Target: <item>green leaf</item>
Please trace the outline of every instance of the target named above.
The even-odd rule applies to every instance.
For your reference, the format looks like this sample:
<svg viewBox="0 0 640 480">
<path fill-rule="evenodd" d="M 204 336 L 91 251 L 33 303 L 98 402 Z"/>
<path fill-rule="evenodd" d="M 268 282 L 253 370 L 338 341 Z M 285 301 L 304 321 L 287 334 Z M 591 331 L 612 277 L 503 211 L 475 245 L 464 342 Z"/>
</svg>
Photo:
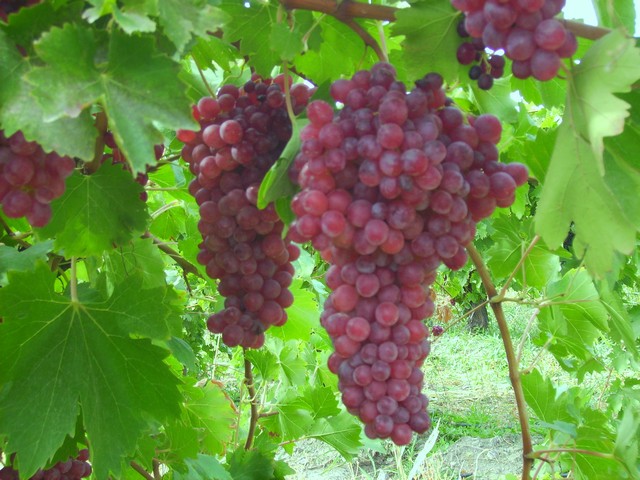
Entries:
<svg viewBox="0 0 640 480">
<path fill-rule="evenodd" d="M 539 419 L 549 424 L 553 424 L 559 421 L 568 424 L 575 424 L 574 419 L 568 414 L 566 394 L 557 391 L 550 379 L 543 377 L 537 368 L 535 368 L 528 373 L 521 376 L 521 380 L 525 397 L 527 404 L 534 412 Z"/>
<path fill-rule="evenodd" d="M 472 82 L 471 89 L 478 105 L 480 113 L 487 113 L 495 115 L 505 122 L 513 123 L 517 120 L 518 114 L 515 100 L 511 97 L 512 90 L 508 79 L 497 79 L 490 90 L 483 90 L 477 87 L 477 82 Z"/>
<path fill-rule="evenodd" d="M 154 288 L 166 286 L 164 267 L 164 261 L 158 249 L 150 238 L 137 238 L 115 250 L 111 250 L 105 255 L 104 262 L 108 275 L 113 284 L 117 284 L 125 280 L 129 277 L 135 275 L 142 277 L 142 288 Z"/>
<path fill-rule="evenodd" d="M 283 326 L 269 330 L 269 335 L 279 338 L 286 341 L 295 339 L 309 342 L 312 330 L 320 328 L 319 320 L 320 310 L 314 296 L 308 289 L 302 288 L 301 281 L 296 279 L 291 286 L 290 289 L 294 299 L 293 305 L 286 310 L 288 320 Z"/>
<path fill-rule="evenodd" d="M 233 403 L 227 395 L 219 382 L 209 381 L 198 391 L 199 395 L 195 395 L 186 403 L 185 408 L 190 426 L 198 432 L 200 446 L 210 453 L 221 454 L 225 451 L 227 445 L 231 443 L 234 433 L 233 426 L 237 420 L 237 412 Z"/>
<path fill-rule="evenodd" d="M 162 319 L 166 308 L 153 293 L 138 290 L 133 292 L 124 287 L 116 290 L 106 302 L 74 302 L 53 290 L 57 275 L 42 263 L 34 273 L 9 273 L 10 285 L 0 289 L 0 315 L 5 320 L 0 326 L 0 361 L 3 365 L 0 381 L 7 385 L 7 394 L 0 402 L 0 430 L 8 437 L 7 452 L 17 452 L 22 474 L 27 478 L 48 461 L 63 442 L 66 435 L 73 435 L 79 412 L 92 445 L 92 462 L 96 476 L 104 479 L 110 471 L 117 475 L 121 465 L 121 457 L 133 453 L 138 439 L 148 427 L 148 419 L 160 420 L 179 415 L 178 404 L 180 397 L 177 387 L 179 381 L 163 362 L 166 351 L 153 345 L 146 339 L 133 339 L 123 327 L 131 324 L 130 315 Z M 131 310 L 120 310 L 120 305 L 131 305 Z"/>
<path fill-rule="evenodd" d="M 521 221 L 511 215 L 495 219 L 493 226 L 499 234 L 495 236 L 495 243 L 487 252 L 488 258 L 487 263 L 494 275 L 499 278 L 507 278 L 517 266 L 532 240 L 532 235 L 522 235 L 530 230 L 531 221 Z M 538 242 L 529 252 L 515 277 L 522 287 L 526 285 L 541 288 L 545 286 L 556 277 L 560 269 L 560 264 L 558 256 L 551 252 L 542 242 Z"/>
<path fill-rule="evenodd" d="M 608 315 L 605 308 L 599 300 L 599 296 L 591 278 L 584 269 L 568 271 L 560 281 L 550 284 L 547 289 L 547 296 L 553 301 L 562 302 L 559 306 L 561 311 L 569 321 L 580 321 L 587 320 L 595 327 L 604 332 L 608 331 L 607 320 Z"/>
<path fill-rule="evenodd" d="M 173 477 L 176 480 L 234 480 L 230 473 L 225 470 L 224 468 L 216 458 L 208 455 L 198 454 L 196 459 L 188 458 L 185 462 L 189 470 L 184 474 L 174 470 Z"/>
<path fill-rule="evenodd" d="M 142 36 L 127 36 L 114 29 L 109 40 L 107 61 L 101 61 L 96 53 L 107 46 L 101 44 L 90 29 L 67 23 L 62 29 L 55 28 L 44 34 L 35 45 L 38 55 L 46 62 L 46 66 L 32 69 L 26 77 L 35 87 L 35 96 L 44 109 L 46 120 L 51 121 L 67 116 L 72 118 L 97 101 L 103 106 L 109 120 L 109 126 L 119 147 L 134 173 L 144 172 L 146 166 L 155 164 L 154 145 L 164 142 L 158 125 L 170 129 L 195 128 L 184 86 L 177 78 L 179 69 L 177 64 L 156 52 L 153 38 Z"/>
<path fill-rule="evenodd" d="M 291 138 L 285 147 L 279 159 L 274 163 L 265 176 L 259 188 L 257 204 L 258 208 L 263 209 L 273 202 L 280 198 L 295 194 L 299 190 L 290 180 L 288 172 L 289 168 L 300 149 L 301 141 L 299 135 L 300 129 L 310 122 L 306 119 L 297 119 L 293 124 Z"/>
<path fill-rule="evenodd" d="M 302 33 L 296 29 L 292 30 L 288 27 L 286 23 L 275 23 L 272 24 L 269 38 L 272 50 L 274 50 L 279 56 L 281 60 L 291 61 L 303 50 Z"/>
<path fill-rule="evenodd" d="M 331 446 L 348 461 L 358 455 L 362 445 L 360 438 L 362 429 L 361 425 L 357 419 L 347 412 L 344 411 L 338 415 L 330 418 L 321 418 L 317 419 L 312 430 L 308 436 L 323 441 Z"/>
<path fill-rule="evenodd" d="M 47 238 L 55 237 L 56 248 L 64 253 L 67 257 L 99 254 L 114 247 L 129 242 L 135 235 L 144 231 L 148 217 L 144 203 L 139 196 L 141 188 L 127 172 L 117 165 L 104 164 L 99 170 L 90 176 L 75 174 L 67 179 L 67 189 L 64 195 L 52 203 L 53 214 L 51 222 L 40 231 L 40 236 Z"/>
<path fill-rule="evenodd" d="M 309 386 L 304 389 L 302 397 L 300 397 L 298 403 L 304 406 L 313 413 L 313 418 L 330 417 L 340 413 L 334 390 L 328 387 L 319 387 L 313 388 Z"/>
<path fill-rule="evenodd" d="M 317 49 L 310 49 L 295 59 L 294 64 L 298 71 L 313 79 L 316 84 L 321 84 L 327 81 L 332 81 L 342 76 L 349 77 L 359 68 L 365 68 L 376 61 L 373 53 L 367 49 L 361 39 L 345 24 L 330 16 L 325 16 L 320 24 L 322 40 Z M 346 58 L 359 59 L 359 63 L 343 61 Z"/>
<path fill-rule="evenodd" d="M 613 268 L 613 255 L 616 251 L 629 254 L 635 246 L 636 229 L 629 221 L 616 196 L 609 188 L 598 169 L 598 161 L 590 145 L 572 129 L 569 121 L 565 120 L 559 129 L 555 148 L 542 190 L 535 219 L 536 223 L 536 232 L 540 234 L 550 248 L 559 248 L 567 235 L 571 222 L 574 221 L 576 234 L 574 245 L 577 256 L 584 256 L 585 264 L 594 275 L 603 276 Z"/>
<path fill-rule="evenodd" d="M 461 41 L 456 30 L 457 23 L 463 18 L 461 13 L 454 9 L 449 2 L 444 2 L 440 0 L 427 0 L 404 9 L 400 9 L 395 12 L 396 21 L 392 28 L 392 35 L 404 35 L 405 39 L 402 43 L 402 56 L 405 60 L 408 76 L 413 79 L 419 78 L 431 71 L 439 72 L 448 82 L 453 82 L 458 78 L 466 78 L 465 68 L 455 61 L 457 48 Z"/>
<path fill-rule="evenodd" d="M 211 67 L 211 63 L 214 62 L 224 70 L 230 72 L 232 67 L 239 57 L 238 51 L 231 45 L 216 37 L 210 36 L 206 38 L 198 38 L 192 50 L 192 55 L 197 65 L 203 70 Z"/>
<path fill-rule="evenodd" d="M 226 13 L 219 8 L 213 6 L 204 0 L 159 0 L 158 5 L 159 22 L 165 34 L 176 46 L 178 53 L 182 52 L 193 36 L 206 37 L 208 31 L 213 32 L 222 27 L 229 18 Z"/>
<path fill-rule="evenodd" d="M 7 271 L 26 271 L 34 269 L 37 262 L 46 260 L 48 253 L 52 250 L 53 244 L 53 240 L 48 240 L 33 245 L 27 249 L 22 251 L 4 245 L 0 245 L 0 284 L 5 283 Z"/>
<path fill-rule="evenodd" d="M 627 0 L 594 0 L 593 3 L 598 19 L 599 25 L 609 28 L 616 28 L 623 26 L 629 34 L 633 34 L 635 30 L 636 10 L 636 4 Z"/>
<path fill-rule="evenodd" d="M 594 43 L 572 72 L 568 94 L 565 121 L 572 123 L 578 133 L 587 139 L 596 156 L 600 173 L 604 173 L 604 166 L 602 162 L 603 148 L 603 137 L 619 135 L 624 130 L 624 120 L 629 114 L 630 105 L 612 94 L 616 93 L 629 92 L 633 83 L 640 79 L 640 49 L 636 47 L 634 39 L 626 37 L 621 31 L 614 31 Z"/>
<path fill-rule="evenodd" d="M 240 2 L 236 0 L 223 0 L 219 6 L 228 14 L 230 19 L 224 31 L 224 39 L 230 43 L 239 41 L 240 53 L 250 58 L 249 63 L 254 66 L 258 74 L 269 77 L 273 66 L 278 63 L 279 55 L 271 48 L 270 41 L 271 26 L 277 15 L 277 8 L 270 2 Z"/>
<path fill-rule="evenodd" d="M 84 160 L 89 160 L 93 158 L 95 141 L 97 134 L 88 111 L 77 118 L 65 118 L 53 122 L 45 121 L 45 115 L 40 105 L 33 101 L 34 93 L 31 86 L 22 78 L 29 69 L 28 62 L 21 57 L 16 47 L 9 41 L 4 32 L 0 31 L 0 90 L 0 126 L 8 137 L 20 129 L 28 140 L 38 142 L 46 152 L 55 151 L 59 154 L 78 157 Z"/>
<path fill-rule="evenodd" d="M 272 459 L 268 458 L 264 453 L 258 450 L 251 450 L 247 451 L 243 447 L 239 447 L 236 451 L 227 456 L 228 470 L 234 480 L 268 480 L 272 478 L 274 470 Z"/>
<path fill-rule="evenodd" d="M 173 356 L 190 371 L 197 371 L 197 358 L 191 346 L 184 339 L 177 337 L 172 337 L 165 342 L 166 347 L 170 350 Z"/>
</svg>

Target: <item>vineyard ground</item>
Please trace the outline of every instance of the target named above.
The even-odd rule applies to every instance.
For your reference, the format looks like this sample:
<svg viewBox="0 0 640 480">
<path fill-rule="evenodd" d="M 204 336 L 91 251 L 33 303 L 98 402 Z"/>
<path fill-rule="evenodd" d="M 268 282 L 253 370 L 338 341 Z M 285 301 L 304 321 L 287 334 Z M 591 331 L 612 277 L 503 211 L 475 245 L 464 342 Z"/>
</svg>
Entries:
<svg viewBox="0 0 640 480">
<path fill-rule="evenodd" d="M 431 401 L 429 409 L 434 422 L 440 422 L 438 438 L 416 480 L 457 480 L 461 478 L 472 478 L 476 480 L 496 480 L 506 474 L 519 474 L 521 470 L 521 445 L 516 408 L 508 377 L 508 372 L 501 339 L 490 313 L 490 326 L 487 332 L 479 333 L 468 332 L 464 322 L 453 326 L 434 343 L 432 351 L 424 365 L 426 392 Z M 290 480 L 405 480 L 426 440 L 424 436 L 405 448 L 389 447 L 384 451 L 364 448 L 359 457 L 347 463 L 328 446 L 317 440 L 305 440 L 298 443 L 292 456 L 285 455 L 286 460 L 297 473 L 286 477 Z M 569 382 L 571 377 L 561 370 L 548 352 L 541 353 L 531 340 L 537 335 L 537 330 L 530 330 L 522 351 L 523 365 L 528 366 L 533 360 L 543 373 L 558 382 Z M 520 305 L 509 305 L 506 311 L 510 322 L 514 343 L 518 346 L 533 310 Z M 597 399 L 606 387 L 606 375 L 588 377 L 586 381 Z M 534 442 L 541 443 L 544 439 L 533 424 Z"/>
</svg>

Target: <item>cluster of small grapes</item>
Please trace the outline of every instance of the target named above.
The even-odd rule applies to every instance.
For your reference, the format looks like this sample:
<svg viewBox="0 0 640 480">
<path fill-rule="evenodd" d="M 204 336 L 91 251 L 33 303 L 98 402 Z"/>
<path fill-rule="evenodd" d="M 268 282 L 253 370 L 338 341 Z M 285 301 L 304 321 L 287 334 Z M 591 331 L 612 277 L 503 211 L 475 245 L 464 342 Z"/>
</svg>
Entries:
<svg viewBox="0 0 640 480">
<path fill-rule="evenodd" d="M 107 131 L 103 136 L 106 147 L 107 146 L 111 149 L 111 153 L 105 153 L 102 158 L 102 162 L 109 160 L 111 160 L 112 164 L 120 164 L 127 171 L 131 171 L 127 160 L 118 147 L 112 133 Z M 149 178 L 147 173 L 138 173 L 135 179 L 136 182 L 144 187 L 148 184 Z M 160 160 L 164 152 L 164 145 L 154 145 L 154 151 L 155 159 Z M 140 199 L 146 202 L 148 198 L 148 193 L 145 191 L 140 194 Z"/>
<path fill-rule="evenodd" d="M 494 79 L 501 78 L 504 73 L 505 61 L 503 56 L 497 52 L 487 53 L 485 45 L 481 38 L 471 38 L 471 40 L 463 43 L 458 47 L 457 54 L 457 59 L 460 64 L 465 65 L 472 65 L 469 71 L 469 76 L 471 80 L 476 80 L 479 88 L 485 90 L 489 90 L 493 85 Z M 464 20 L 458 23 L 457 30 L 458 35 L 463 38 L 469 38 L 469 35 L 465 27 Z"/>
<path fill-rule="evenodd" d="M 273 80 L 263 80 L 255 76 L 240 89 L 232 85 L 222 86 L 215 99 L 207 97 L 201 99 L 194 110 L 194 115 L 201 125 L 201 131 L 178 131 L 178 139 L 186 143 L 181 154 L 196 177 L 188 187 L 198 204 L 201 219 L 198 226 L 203 238 L 197 259 L 211 278 L 220 279 L 218 290 L 225 299 L 223 310 L 210 316 L 206 324 L 211 332 L 222 334 L 223 343 L 231 347 L 240 345 L 246 348 L 259 348 L 264 342 L 264 331 L 271 325 L 283 325 L 288 318 L 284 309 L 293 304 L 293 297 L 288 288 L 292 281 L 293 268 L 291 263 L 299 256 L 299 248 L 282 238 L 284 226 L 272 204 L 260 211 L 256 206 L 259 186 L 267 171 L 280 156 L 292 133 L 291 123 L 285 109 L 282 83 L 285 77 L 277 77 Z M 301 111 L 307 103 L 311 93 L 305 85 L 295 85 L 291 90 L 295 111 Z"/>
<path fill-rule="evenodd" d="M 291 202 L 296 218 L 289 231 L 289 237 L 296 242 L 310 241 L 330 265 L 325 278 L 331 291 L 320 319 L 333 341 L 334 351 L 327 362 L 331 371 L 337 374 L 343 402 L 350 412 L 365 422 L 365 433 L 372 438 L 390 438 L 397 444 L 408 444 L 413 431 L 421 433 L 430 428 L 426 396 L 421 393 L 423 374 L 420 368 L 430 349 L 428 330 L 422 320 L 434 314 L 434 305 L 428 294 L 440 262 L 455 270 L 462 267 L 468 259 L 464 248 L 474 238 L 476 221 L 489 216 L 497 206 L 505 207 L 513 203 L 516 186 L 526 182 L 529 174 L 522 164 L 498 164 L 497 144 L 502 128 L 497 118 L 487 115 L 467 118 L 446 99 L 440 74 L 428 74 L 408 93 L 404 84 L 395 80 L 394 67 L 380 62 L 367 71 L 358 71 L 351 79 L 339 79 L 331 85 L 331 96 L 344 107 L 336 114 L 328 103 L 314 100 L 307 108 L 310 124 L 301 131 L 302 147 L 292 166 L 291 174 L 302 189 Z"/>
<path fill-rule="evenodd" d="M 46 154 L 36 142 L 27 142 L 21 132 L 17 132 L 8 138 L 0 130 L 0 205 L 5 215 L 10 218 L 19 218 L 24 216 L 33 227 L 43 227 L 49 222 L 52 214 L 50 203 L 55 199 L 60 197 L 65 192 L 65 179 L 72 174 L 76 166 L 74 160 L 68 157 L 61 157 L 54 152 Z"/>
<path fill-rule="evenodd" d="M 38 4 L 42 0 L 2 0 L 0 3 L 0 20 L 7 21 L 9 15 L 13 13 L 17 13 L 21 8 L 30 6 Z"/>
<path fill-rule="evenodd" d="M 82 478 L 86 478 L 90 476 L 92 472 L 92 466 L 88 463 L 89 455 L 89 451 L 83 448 L 75 459 L 71 458 L 64 462 L 59 462 L 48 470 L 39 470 L 28 480 L 78 480 Z M 11 467 L 6 466 L 0 470 L 0 480 L 19 480 L 19 472 Z"/>
<path fill-rule="evenodd" d="M 562 59 L 571 57 L 577 50 L 577 40 L 572 32 L 567 31 L 563 23 L 554 18 L 562 11 L 566 0 L 451 0 L 452 6 L 465 13 L 464 28 L 459 29 L 457 33 L 470 35 L 472 40 L 461 45 L 458 50 L 458 60 L 463 64 L 469 64 L 476 60 L 480 43 L 494 51 L 503 50 L 508 58 L 512 60 L 512 72 L 515 77 L 523 79 L 531 76 L 541 81 L 550 80 L 556 76 L 562 64 Z M 490 73 L 494 65 L 483 63 L 485 71 Z"/>
</svg>

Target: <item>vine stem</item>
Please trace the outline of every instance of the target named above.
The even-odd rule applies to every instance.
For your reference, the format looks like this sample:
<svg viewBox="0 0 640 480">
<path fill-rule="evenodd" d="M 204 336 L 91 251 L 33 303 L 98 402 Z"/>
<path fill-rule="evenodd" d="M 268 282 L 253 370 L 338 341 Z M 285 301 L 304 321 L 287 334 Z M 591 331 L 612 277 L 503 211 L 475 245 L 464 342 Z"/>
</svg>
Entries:
<svg viewBox="0 0 640 480">
<path fill-rule="evenodd" d="M 316 11 L 335 16 L 340 15 L 352 18 L 363 18 L 386 21 L 392 22 L 396 20 L 395 16 L 395 12 L 400 9 L 393 7 L 363 3 L 350 0 L 280 0 L 280 2 L 286 9 L 302 9 Z M 570 20 L 561 20 L 567 29 L 575 34 L 576 36 L 592 40 L 596 40 L 611 32 L 611 30 L 601 27 L 593 26 Z"/>
<path fill-rule="evenodd" d="M 108 120 L 105 112 L 101 111 L 96 113 L 95 122 L 95 127 L 98 132 L 94 149 L 94 158 L 88 163 L 84 164 L 84 170 L 87 174 L 91 174 L 98 170 L 102 162 L 105 144 L 104 135 L 107 131 L 108 127 Z"/>
<path fill-rule="evenodd" d="M 246 356 L 246 349 L 243 349 L 244 365 L 245 378 L 244 380 L 249 396 L 251 412 L 250 415 L 250 420 L 249 429 L 244 447 L 247 450 L 251 449 L 253 442 L 258 419 L 259 415 L 257 405 L 257 399 L 253 376 L 251 363 Z"/>
<path fill-rule="evenodd" d="M 76 256 L 71 258 L 70 275 L 70 292 L 71 300 L 74 304 L 79 302 L 77 286 L 77 260 Z"/>
<path fill-rule="evenodd" d="M 137 473 L 138 473 L 147 480 L 155 480 L 153 476 L 146 471 L 143 467 L 136 462 L 131 460 L 130 465 Z"/>
<path fill-rule="evenodd" d="M 161 240 L 156 237 L 149 232 L 147 232 L 142 235 L 142 238 L 150 238 L 157 247 L 162 251 L 171 257 L 177 265 L 178 264 L 182 268 L 185 273 L 190 273 L 201 278 L 203 278 L 196 266 L 191 263 L 174 250 Z"/>
<path fill-rule="evenodd" d="M 612 460 L 617 460 L 615 456 L 611 453 L 599 452 L 585 449 L 565 448 L 557 448 L 555 449 L 549 449 L 537 450 L 528 454 L 529 457 L 533 459 L 543 459 L 542 455 L 546 454 L 561 453 L 569 453 L 586 455 Z"/>
<path fill-rule="evenodd" d="M 512 340 L 502 306 L 502 301 L 490 302 L 490 304 L 496 318 L 505 349 L 509 372 L 509 376 L 514 392 L 521 430 L 523 450 L 523 463 L 522 480 L 530 480 L 530 472 L 533 465 L 533 460 L 530 456 L 533 450 L 528 414 L 521 381 L 520 373 L 516 357 Z M 492 299 L 497 296 L 497 291 L 486 266 L 481 256 L 473 244 L 470 244 L 467 248 L 470 257 L 481 279 L 488 298 Z"/>
</svg>

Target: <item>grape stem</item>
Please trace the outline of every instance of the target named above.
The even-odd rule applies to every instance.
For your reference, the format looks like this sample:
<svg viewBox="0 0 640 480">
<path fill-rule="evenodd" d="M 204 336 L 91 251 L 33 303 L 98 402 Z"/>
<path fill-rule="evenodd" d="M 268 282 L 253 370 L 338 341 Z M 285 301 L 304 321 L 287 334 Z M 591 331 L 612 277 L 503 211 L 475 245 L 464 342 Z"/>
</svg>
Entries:
<svg viewBox="0 0 640 480">
<path fill-rule="evenodd" d="M 136 462 L 131 460 L 130 465 L 131 467 L 144 478 L 147 480 L 156 480 L 153 476 L 146 471 L 143 467 Z"/>
<path fill-rule="evenodd" d="M 280 2 L 286 9 L 302 9 L 316 11 L 331 15 L 336 17 L 341 16 L 345 18 L 363 18 L 387 21 L 392 22 L 396 20 L 395 13 L 398 8 L 387 6 L 361 3 L 351 0 L 344 0 L 340 1 L 332 0 L 280 0 Z M 596 40 L 611 32 L 610 29 L 588 25 L 579 22 L 568 20 L 562 20 L 566 29 L 574 33 L 576 36 L 592 40 Z M 340 20 L 344 21 L 341 17 Z"/>
<path fill-rule="evenodd" d="M 71 260 L 70 275 L 69 287 L 70 285 L 70 295 L 72 303 L 77 303 L 79 302 L 77 286 L 77 258 L 72 256 Z"/>
<path fill-rule="evenodd" d="M 246 356 L 246 349 L 243 349 L 244 365 L 245 377 L 244 381 L 248 391 L 251 411 L 249 429 L 244 447 L 247 450 L 251 449 L 254 439 L 257 422 L 259 417 L 256 392 L 255 388 L 251 362 L 249 360 Z"/>
<path fill-rule="evenodd" d="M 106 115 L 103 111 L 96 113 L 95 122 L 95 127 L 98 133 L 94 149 L 94 156 L 91 162 L 85 164 L 83 169 L 86 174 L 91 174 L 98 170 L 103 160 L 105 142 L 104 135 L 107 131 L 108 127 L 108 120 Z"/>
<path fill-rule="evenodd" d="M 200 273 L 195 265 L 194 265 L 187 260 L 161 240 L 154 236 L 149 232 L 147 232 L 142 235 L 142 238 L 150 238 L 157 247 L 163 252 L 170 256 L 174 262 L 182 268 L 185 273 L 190 273 L 200 278 L 204 278 Z"/>
<path fill-rule="evenodd" d="M 502 300 L 495 301 L 491 300 L 490 304 L 495 316 L 503 342 L 507 359 L 510 380 L 514 393 L 521 430 L 523 449 L 523 461 L 522 480 L 530 480 L 530 472 L 533 465 L 533 458 L 530 456 L 533 450 L 528 414 L 518 365 L 512 340 L 502 306 Z M 472 243 L 467 248 L 470 257 L 481 279 L 488 298 L 493 299 L 497 297 L 497 291 L 486 266 L 480 254 Z"/>
</svg>

